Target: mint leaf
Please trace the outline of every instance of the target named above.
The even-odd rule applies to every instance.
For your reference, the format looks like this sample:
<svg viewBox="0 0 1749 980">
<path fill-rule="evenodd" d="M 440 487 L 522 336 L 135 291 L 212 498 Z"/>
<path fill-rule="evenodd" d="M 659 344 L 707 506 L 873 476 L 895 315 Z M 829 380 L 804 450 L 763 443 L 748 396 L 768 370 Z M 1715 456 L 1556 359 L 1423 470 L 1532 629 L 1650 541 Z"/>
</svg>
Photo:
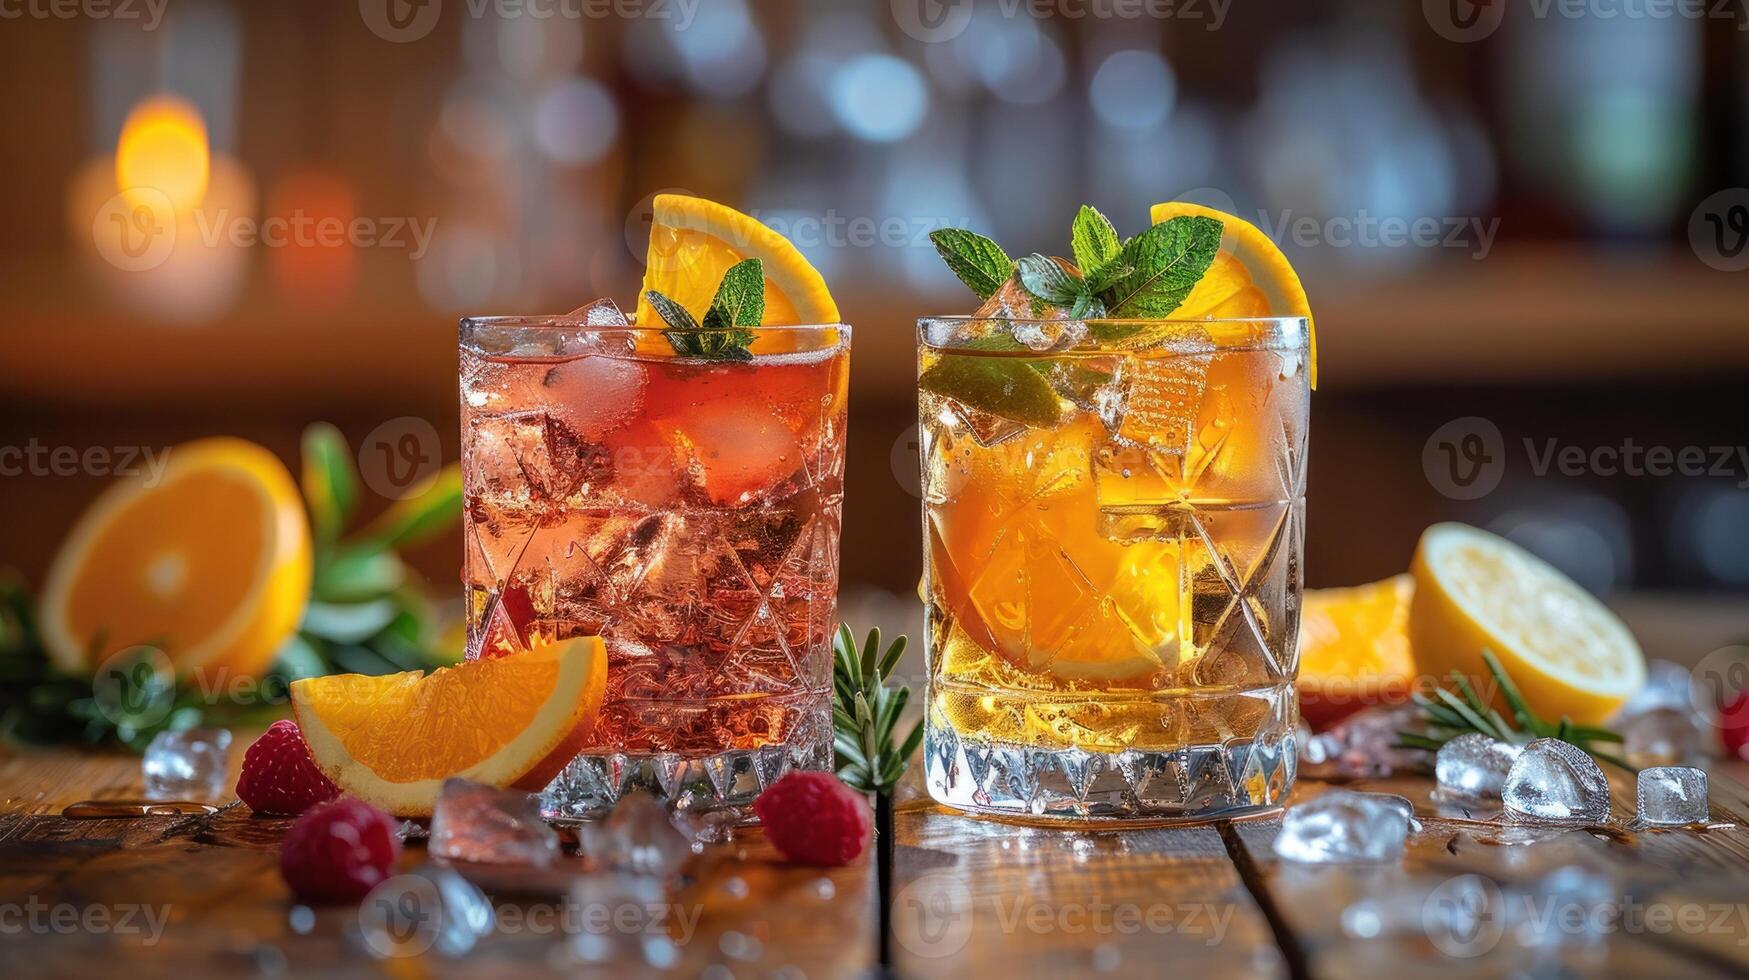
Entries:
<svg viewBox="0 0 1749 980">
<path fill-rule="evenodd" d="M 739 262 L 726 271 L 703 322 L 704 329 L 724 329 L 737 326 L 744 327 L 759 326 L 764 314 L 764 279 L 761 260 L 753 258 Z"/>
<path fill-rule="evenodd" d="M 645 296 L 657 313 L 672 331 L 683 330 L 697 330 L 701 327 L 694 318 L 683 306 L 666 296 L 655 290 L 648 290 Z"/>
<path fill-rule="evenodd" d="M 1090 318 L 1099 318 L 1107 315 L 1102 301 L 1091 292 L 1086 292 L 1076 298 L 1069 310 L 1069 318 L 1076 320 L 1082 320 Z"/>
<path fill-rule="evenodd" d="M 990 239 L 965 229 L 949 228 L 931 232 L 930 239 L 952 272 L 982 299 L 989 299 L 1012 275 L 1015 264 L 997 243 Z"/>
<path fill-rule="evenodd" d="M 1178 308 L 1207 270 L 1219 248 L 1223 227 L 1221 221 L 1201 216 L 1179 216 L 1154 226 L 1127 242 L 1123 247 L 1122 260 L 1133 267 L 1131 272 L 1116 281 L 1101 296 L 1111 316 L 1119 318 L 1150 318 L 1165 317 Z"/>
<path fill-rule="evenodd" d="M 1087 292 L 1081 278 L 1072 275 L 1053 259 L 1037 253 L 1020 258 L 1016 264 L 1021 285 L 1033 297 L 1058 307 L 1069 307 Z"/>
<path fill-rule="evenodd" d="M 1097 295 L 1104 293 L 1115 283 L 1134 272 L 1134 266 L 1124 262 L 1121 254 L 1085 276 L 1088 291 Z"/>
<path fill-rule="evenodd" d="M 1071 233 L 1071 245 L 1074 262 L 1086 275 L 1102 267 L 1120 254 L 1122 246 L 1119 238 L 1109 219 L 1096 209 L 1084 204 L 1073 219 Z"/>
</svg>

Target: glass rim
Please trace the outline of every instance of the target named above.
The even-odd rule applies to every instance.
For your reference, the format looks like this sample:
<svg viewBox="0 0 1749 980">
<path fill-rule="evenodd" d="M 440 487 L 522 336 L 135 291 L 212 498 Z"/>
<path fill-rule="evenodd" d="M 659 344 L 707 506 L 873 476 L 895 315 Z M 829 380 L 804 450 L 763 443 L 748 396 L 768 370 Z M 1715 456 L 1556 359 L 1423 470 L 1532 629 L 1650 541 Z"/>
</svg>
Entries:
<svg viewBox="0 0 1749 980">
<path fill-rule="evenodd" d="M 1001 323 L 1027 325 L 1058 325 L 1069 322 L 1122 324 L 1127 325 L 1204 325 L 1237 324 L 1280 325 L 1295 324 L 1310 325 L 1311 317 L 1301 315 L 1201 318 L 1179 318 L 1169 317 L 1147 318 L 1105 317 L 1085 317 L 1080 320 L 1023 318 L 1000 316 L 981 316 L 969 314 L 946 315 L 918 317 L 917 322 L 920 326 L 927 323 Z"/>
<path fill-rule="evenodd" d="M 1073 353 L 1161 352 L 1174 355 L 1253 350 L 1310 351 L 1312 319 L 1302 315 L 1210 318 L 1089 318 L 1078 320 L 961 315 L 918 318 L 917 339 L 921 349 L 993 356 L 1050 356 Z M 1018 350 L 994 349 L 978 342 L 994 336 L 1016 336 L 1025 331 L 1036 331 L 1043 344 L 1027 339 Z M 1071 324 L 1124 328 L 1102 337 L 1093 329 L 1065 330 Z M 1153 331 L 1152 335 L 1142 336 L 1144 329 Z"/>
<path fill-rule="evenodd" d="M 674 329 L 666 325 L 650 326 L 636 324 L 590 323 L 587 318 L 565 315 L 480 315 L 459 317 L 460 328 L 545 329 L 583 329 L 605 333 L 662 333 Z M 826 323 L 763 325 L 745 327 L 697 328 L 698 333 L 722 333 L 741 330 L 752 330 L 762 332 L 785 332 L 808 333 L 852 330 L 851 324 L 840 322 Z"/>
</svg>

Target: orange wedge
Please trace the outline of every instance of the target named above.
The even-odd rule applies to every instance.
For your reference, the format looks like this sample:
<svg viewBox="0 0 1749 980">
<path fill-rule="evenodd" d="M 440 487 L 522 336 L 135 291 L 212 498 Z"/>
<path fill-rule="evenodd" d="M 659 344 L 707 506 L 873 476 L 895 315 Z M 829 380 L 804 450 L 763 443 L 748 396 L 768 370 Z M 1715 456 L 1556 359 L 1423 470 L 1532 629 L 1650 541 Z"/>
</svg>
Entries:
<svg viewBox="0 0 1749 980">
<path fill-rule="evenodd" d="M 445 779 L 455 777 L 537 793 L 579 752 L 598 716 L 605 688 L 607 657 L 604 642 L 596 636 L 551 643 L 536 640 L 528 652 L 502 657 L 481 659 L 426 674 L 415 672 L 378 676 L 352 674 L 302 679 L 290 685 L 293 710 L 316 765 L 343 791 L 399 816 L 429 816 Z"/>
<path fill-rule="evenodd" d="M 646 297 L 652 289 L 676 301 L 701 321 L 726 271 L 736 263 L 753 257 L 761 260 L 766 281 L 763 325 L 836 324 L 840 314 L 821 276 L 787 239 L 752 217 L 710 200 L 664 193 L 655 198 L 645 274 L 639 294 L 636 322 L 643 327 L 663 323 Z"/>
<path fill-rule="evenodd" d="M 67 672 L 90 672 L 109 654 L 144 642 L 160 647 L 179 673 L 230 671 L 246 677 L 261 674 L 299 623 L 310 590 L 311 548 L 307 519 L 294 480 L 281 462 L 265 448 L 235 438 L 213 438 L 171 448 L 161 472 L 128 477 L 109 488 L 85 512 L 54 559 L 44 589 L 41 609 L 44 640 L 55 665 Z"/>
<path fill-rule="evenodd" d="M 1256 226 L 1239 217 L 1199 205 L 1183 202 L 1166 202 L 1152 206 L 1151 221 L 1156 225 L 1177 216 L 1205 216 L 1225 223 L 1221 247 L 1212 265 L 1173 316 L 1185 319 L 1300 316 L 1308 319 L 1308 374 L 1311 387 L 1316 388 L 1316 339 L 1307 295 L 1293 267 L 1275 243 Z"/>
<path fill-rule="evenodd" d="M 1580 725 L 1600 724 L 1645 683 L 1644 655 L 1632 634 L 1617 616 L 1569 577 L 1521 547 L 1489 532 L 1461 524 L 1445 523 L 1432 526 L 1422 536 L 1411 566 L 1416 583 L 1408 628 L 1418 666 L 1441 683 L 1457 670 L 1501 708 L 1506 707 L 1481 654 L 1493 652 L 1532 710 L 1551 721 L 1565 717 Z"/>
<path fill-rule="evenodd" d="M 1302 716 L 1315 728 L 1322 728 L 1366 706 L 1407 701 L 1415 681 L 1415 665 L 1410 652 L 1407 629 L 1414 584 L 1413 576 L 1405 574 L 1361 586 L 1306 591 L 1302 607 L 1298 685 Z"/>
</svg>

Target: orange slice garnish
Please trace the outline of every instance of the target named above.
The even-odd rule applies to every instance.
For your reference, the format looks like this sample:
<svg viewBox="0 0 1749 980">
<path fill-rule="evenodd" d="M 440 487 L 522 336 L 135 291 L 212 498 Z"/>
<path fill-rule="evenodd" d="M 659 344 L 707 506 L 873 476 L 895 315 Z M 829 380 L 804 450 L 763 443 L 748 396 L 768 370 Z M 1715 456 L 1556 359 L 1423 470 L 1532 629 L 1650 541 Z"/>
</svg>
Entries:
<svg viewBox="0 0 1749 980">
<path fill-rule="evenodd" d="M 67 672 L 90 672 L 110 654 L 141 643 L 159 647 L 181 675 L 225 670 L 247 677 L 262 673 L 299 623 L 310 591 L 311 538 L 298 488 L 283 464 L 267 449 L 236 438 L 214 438 L 171 448 L 161 473 L 142 472 L 109 488 L 84 512 L 53 561 L 42 596 L 41 611 L 44 640 L 55 665 Z"/>
<path fill-rule="evenodd" d="M 1209 319 L 1249 317 L 1306 317 L 1308 330 L 1308 380 L 1313 389 L 1317 386 L 1316 339 L 1307 295 L 1294 268 L 1276 244 L 1256 226 L 1234 215 L 1187 202 L 1166 202 L 1152 206 L 1151 221 L 1156 225 L 1177 216 L 1203 216 L 1224 222 L 1221 248 L 1212 264 L 1182 305 L 1172 314 L 1174 318 Z"/>
<path fill-rule="evenodd" d="M 540 791 L 579 752 L 598 717 L 605 688 L 607 661 L 605 643 L 597 636 L 551 643 L 536 637 L 526 653 L 471 661 L 427 674 L 415 672 L 378 676 L 352 674 L 302 679 L 291 684 L 292 707 L 316 765 L 345 792 L 399 816 L 429 816 L 445 779 L 459 777 L 495 786 Z"/>
<path fill-rule="evenodd" d="M 1414 582 L 1411 575 L 1402 574 L 1360 586 L 1306 591 L 1302 606 L 1298 684 L 1302 714 L 1311 725 L 1321 728 L 1368 705 L 1407 701 L 1414 683 L 1415 666 L 1410 652 L 1407 629 Z"/>
<path fill-rule="evenodd" d="M 710 305 L 726 270 L 748 258 L 760 258 L 766 280 L 763 325 L 836 324 L 840 314 L 821 276 L 787 239 L 752 217 L 710 200 L 664 193 L 655 198 L 645 274 L 639 294 L 636 321 L 640 326 L 660 326 L 663 322 L 648 301 L 647 291 L 654 290 L 674 300 L 700 320 Z"/>
</svg>

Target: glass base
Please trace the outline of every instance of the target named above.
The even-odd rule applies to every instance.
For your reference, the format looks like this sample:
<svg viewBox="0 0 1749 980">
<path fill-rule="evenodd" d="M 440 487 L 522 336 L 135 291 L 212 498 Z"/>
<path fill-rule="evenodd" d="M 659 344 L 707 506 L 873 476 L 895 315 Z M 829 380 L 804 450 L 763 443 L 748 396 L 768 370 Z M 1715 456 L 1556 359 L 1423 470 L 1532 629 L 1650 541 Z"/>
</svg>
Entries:
<svg viewBox="0 0 1749 980">
<path fill-rule="evenodd" d="M 739 816 L 751 815 L 751 805 L 760 793 L 792 770 L 832 770 L 833 753 L 830 741 L 811 740 L 805 743 L 769 745 L 755 749 L 731 750 L 702 758 L 684 758 L 674 753 L 623 753 L 578 755 L 541 795 L 543 817 L 556 823 L 578 823 L 603 818 L 626 792 L 642 787 L 668 806 L 691 812 L 731 811 Z"/>
<path fill-rule="evenodd" d="M 945 805 L 970 812 L 1021 817 L 1081 820 L 1197 820 L 1240 815 L 1283 803 L 1292 787 L 1297 760 L 1294 730 L 1213 744 L 1190 745 L 1167 751 L 1090 752 L 1077 749 L 1051 750 L 960 738 L 951 728 L 928 726 L 924 750 L 925 781 L 932 798 Z"/>
</svg>

